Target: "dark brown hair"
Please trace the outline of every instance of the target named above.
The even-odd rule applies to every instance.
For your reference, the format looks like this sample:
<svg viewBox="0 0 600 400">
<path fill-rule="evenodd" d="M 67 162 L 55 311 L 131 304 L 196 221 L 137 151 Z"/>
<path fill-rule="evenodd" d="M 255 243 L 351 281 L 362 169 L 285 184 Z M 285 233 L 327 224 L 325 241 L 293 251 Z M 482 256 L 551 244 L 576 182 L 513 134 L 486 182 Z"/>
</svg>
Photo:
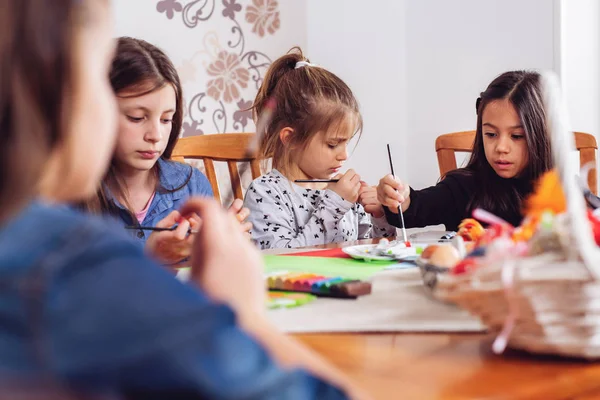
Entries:
<svg viewBox="0 0 600 400">
<path fill-rule="evenodd" d="M 273 157 L 273 167 L 285 171 L 292 161 L 291 154 L 299 154 L 318 132 L 327 132 L 338 127 L 346 122 L 348 117 L 354 117 L 354 132 L 360 134 L 362 130 L 362 117 L 359 111 L 359 106 L 351 90 L 338 76 L 323 68 L 313 65 L 296 68 L 297 63 L 301 61 L 309 62 L 299 47 L 294 47 L 285 55 L 273 62 L 266 74 L 253 104 L 253 117 L 256 122 L 266 109 L 269 101 L 274 101 L 274 109 L 268 125 L 260 140 L 259 147 L 259 157 Z M 289 143 L 283 144 L 279 137 L 280 131 L 287 127 L 293 130 Z"/>
<path fill-rule="evenodd" d="M 22 206 L 39 193 L 37 189 L 42 168 L 54 148 L 62 142 L 68 129 L 66 116 L 70 107 L 67 95 L 72 89 L 74 82 L 74 39 L 87 16 L 85 2 L 74 0 L 3 0 L 0 16 L 0 133 L 2 140 L 0 144 L 0 212 L 3 218 Z"/>
<path fill-rule="evenodd" d="M 112 88 L 117 97 L 139 97 L 155 91 L 169 84 L 173 87 L 176 97 L 176 109 L 172 119 L 172 127 L 168 142 L 162 156 L 166 159 L 170 158 L 180 134 L 183 118 L 183 97 L 182 88 L 177 70 L 167 55 L 160 49 L 144 40 L 128 37 L 119 37 L 117 43 L 116 54 L 113 60 L 109 76 Z M 127 96 L 122 95 L 124 91 L 128 92 Z"/>
<path fill-rule="evenodd" d="M 167 85 L 171 85 L 175 91 L 176 101 L 176 107 L 172 119 L 172 127 L 167 144 L 161 158 L 169 159 L 178 140 L 183 120 L 183 97 L 182 88 L 177 70 L 167 55 L 157 47 L 143 40 L 129 37 L 120 37 L 117 41 L 116 53 L 112 63 L 109 76 L 112 88 L 118 98 L 126 98 L 142 96 L 160 89 Z M 129 210 L 134 223 L 133 211 L 127 200 L 127 189 L 118 175 L 113 160 L 98 192 L 98 197 L 86 204 L 85 208 L 92 211 L 116 213 L 116 207 L 113 201 L 115 197 L 123 202 L 125 207 Z M 159 186 L 158 178 L 159 174 L 159 166 L 157 162 L 151 170 L 157 181 L 157 189 L 164 191 L 177 191 L 187 184 L 192 175 L 192 166 L 186 181 L 182 184 L 175 188 L 163 188 Z M 107 189 L 111 192 L 111 197 L 107 193 Z"/>
<path fill-rule="evenodd" d="M 485 91 L 481 93 L 476 102 L 477 126 L 474 148 L 469 161 L 465 169 L 476 177 L 477 189 L 470 206 L 470 210 L 476 207 L 480 207 L 496 213 L 520 213 L 523 197 L 533 189 L 533 183 L 545 172 L 553 167 L 553 161 L 549 136 L 547 131 L 545 110 L 542 98 L 540 76 L 537 72 L 527 71 L 510 71 L 502 74 L 492 81 Z M 482 114 L 487 106 L 491 101 L 508 99 L 517 112 L 524 131 L 528 154 L 528 163 L 518 177 L 510 179 L 500 178 L 486 159 L 483 142 Z"/>
</svg>

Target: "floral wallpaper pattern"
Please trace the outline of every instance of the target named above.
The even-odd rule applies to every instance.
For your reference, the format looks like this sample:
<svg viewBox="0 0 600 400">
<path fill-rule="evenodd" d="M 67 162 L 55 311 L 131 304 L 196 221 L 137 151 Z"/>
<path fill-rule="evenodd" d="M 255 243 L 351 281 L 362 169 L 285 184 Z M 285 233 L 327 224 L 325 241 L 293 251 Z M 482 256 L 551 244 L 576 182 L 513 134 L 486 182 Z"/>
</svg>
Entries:
<svg viewBox="0 0 600 400">
<path fill-rule="evenodd" d="M 306 2 L 290 0 L 117 0 L 113 2 L 116 36 L 130 36 L 146 40 L 164 50 L 177 68 L 183 85 L 185 112 L 182 136 L 238 132 L 254 132 L 255 128 L 250 108 L 258 89 L 271 62 L 294 46 L 306 46 Z M 223 203 L 227 205 L 232 199 L 227 164 L 215 163 Z M 243 186 L 248 185 L 251 179 L 247 166 L 243 163 L 239 165 Z M 192 164 L 203 170 L 203 162 L 187 160 Z"/>
<path fill-rule="evenodd" d="M 220 19 L 219 24 L 228 26 L 229 37 L 223 38 L 211 30 L 205 33 L 202 41 L 203 47 L 178 67 L 184 85 L 194 80 L 198 69 L 202 69 L 208 78 L 201 89 L 195 93 L 186 92 L 186 114 L 182 136 L 190 136 L 207 133 L 218 133 L 238 131 L 251 131 L 254 127 L 249 108 L 263 78 L 265 72 L 272 60 L 263 52 L 246 45 L 247 35 L 255 35 L 261 38 L 276 34 L 281 25 L 278 0 L 253 0 L 245 2 L 234 0 L 161 0 L 156 2 L 156 11 L 169 20 L 176 20 L 189 29 L 201 28 L 203 24 L 210 20 Z"/>
</svg>

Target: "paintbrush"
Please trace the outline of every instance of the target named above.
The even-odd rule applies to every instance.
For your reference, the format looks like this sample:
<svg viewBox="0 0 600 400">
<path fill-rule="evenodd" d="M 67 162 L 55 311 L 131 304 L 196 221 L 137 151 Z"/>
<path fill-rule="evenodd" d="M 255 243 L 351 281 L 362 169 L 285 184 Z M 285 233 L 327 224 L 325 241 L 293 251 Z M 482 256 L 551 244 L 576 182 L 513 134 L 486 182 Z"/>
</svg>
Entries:
<svg viewBox="0 0 600 400">
<path fill-rule="evenodd" d="M 248 158 L 252 158 L 256 157 L 257 150 L 262 138 L 265 134 L 268 127 L 273 117 L 274 112 L 276 107 L 275 99 L 271 97 L 266 102 L 261 114 L 258 118 L 256 125 L 256 132 L 254 136 L 250 141 L 246 150 L 245 155 Z"/>
<path fill-rule="evenodd" d="M 141 226 L 129 225 L 130 226 L 125 226 L 125 229 L 132 230 L 139 230 L 160 231 L 174 231 L 178 227 L 177 225 L 170 227 L 166 228 L 160 227 L 145 226 Z M 198 232 L 197 230 L 193 230 L 189 228 L 187 233 L 189 234 L 193 234 Z"/>
<path fill-rule="evenodd" d="M 335 183 L 339 181 L 339 179 L 296 179 L 298 180 L 294 180 L 294 182 L 299 183 Z"/>
<path fill-rule="evenodd" d="M 408 246 L 410 246 L 410 244 L 407 238 L 407 236 L 405 226 L 402 209 L 401 210 L 401 205 L 398 205 L 398 213 L 400 217 L 402 231 L 404 243 Z M 395 177 L 393 164 L 390 145 L 388 143 L 387 146 L 388 156 L 389 160 L 391 173 L 393 177 Z"/>
</svg>

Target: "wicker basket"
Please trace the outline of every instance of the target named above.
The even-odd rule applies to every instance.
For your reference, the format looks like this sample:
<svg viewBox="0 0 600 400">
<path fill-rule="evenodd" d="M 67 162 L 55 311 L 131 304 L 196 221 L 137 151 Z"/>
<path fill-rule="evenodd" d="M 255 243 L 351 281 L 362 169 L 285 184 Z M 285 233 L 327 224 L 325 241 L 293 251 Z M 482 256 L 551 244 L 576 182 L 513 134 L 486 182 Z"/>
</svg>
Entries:
<svg viewBox="0 0 600 400">
<path fill-rule="evenodd" d="M 451 301 L 479 316 L 491 331 L 501 332 L 494 343 L 494 352 L 502 352 L 506 346 L 533 352 L 595 359 L 600 357 L 600 251 L 593 238 L 592 229 L 586 214 L 586 207 L 577 178 L 577 171 L 569 162 L 570 152 L 574 150 L 573 136 L 567 128 L 567 118 L 557 79 L 553 73 L 543 72 L 542 83 L 547 120 L 556 166 L 559 173 L 567 201 L 566 226 L 567 233 L 560 250 L 529 257 L 520 257 L 508 255 L 502 259 L 491 262 L 470 273 L 462 275 L 442 275 L 438 277 L 435 295 L 445 301 Z"/>
</svg>

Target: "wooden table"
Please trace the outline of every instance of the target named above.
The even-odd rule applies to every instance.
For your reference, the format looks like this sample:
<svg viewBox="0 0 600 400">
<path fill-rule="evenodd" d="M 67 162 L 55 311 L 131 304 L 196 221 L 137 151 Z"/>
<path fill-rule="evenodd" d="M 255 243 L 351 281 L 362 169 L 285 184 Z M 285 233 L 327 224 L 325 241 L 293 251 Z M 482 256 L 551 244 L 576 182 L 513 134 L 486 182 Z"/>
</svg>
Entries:
<svg viewBox="0 0 600 400">
<path fill-rule="evenodd" d="M 531 355 L 523 352 L 509 351 L 498 357 L 491 352 L 492 337 L 488 334 L 399 334 L 303 334 L 294 336 L 319 353 L 343 371 L 363 387 L 377 399 L 568 399 L 600 399 L 600 365 L 583 361 Z M 351 243 L 319 247 L 342 247 Z"/>
</svg>

